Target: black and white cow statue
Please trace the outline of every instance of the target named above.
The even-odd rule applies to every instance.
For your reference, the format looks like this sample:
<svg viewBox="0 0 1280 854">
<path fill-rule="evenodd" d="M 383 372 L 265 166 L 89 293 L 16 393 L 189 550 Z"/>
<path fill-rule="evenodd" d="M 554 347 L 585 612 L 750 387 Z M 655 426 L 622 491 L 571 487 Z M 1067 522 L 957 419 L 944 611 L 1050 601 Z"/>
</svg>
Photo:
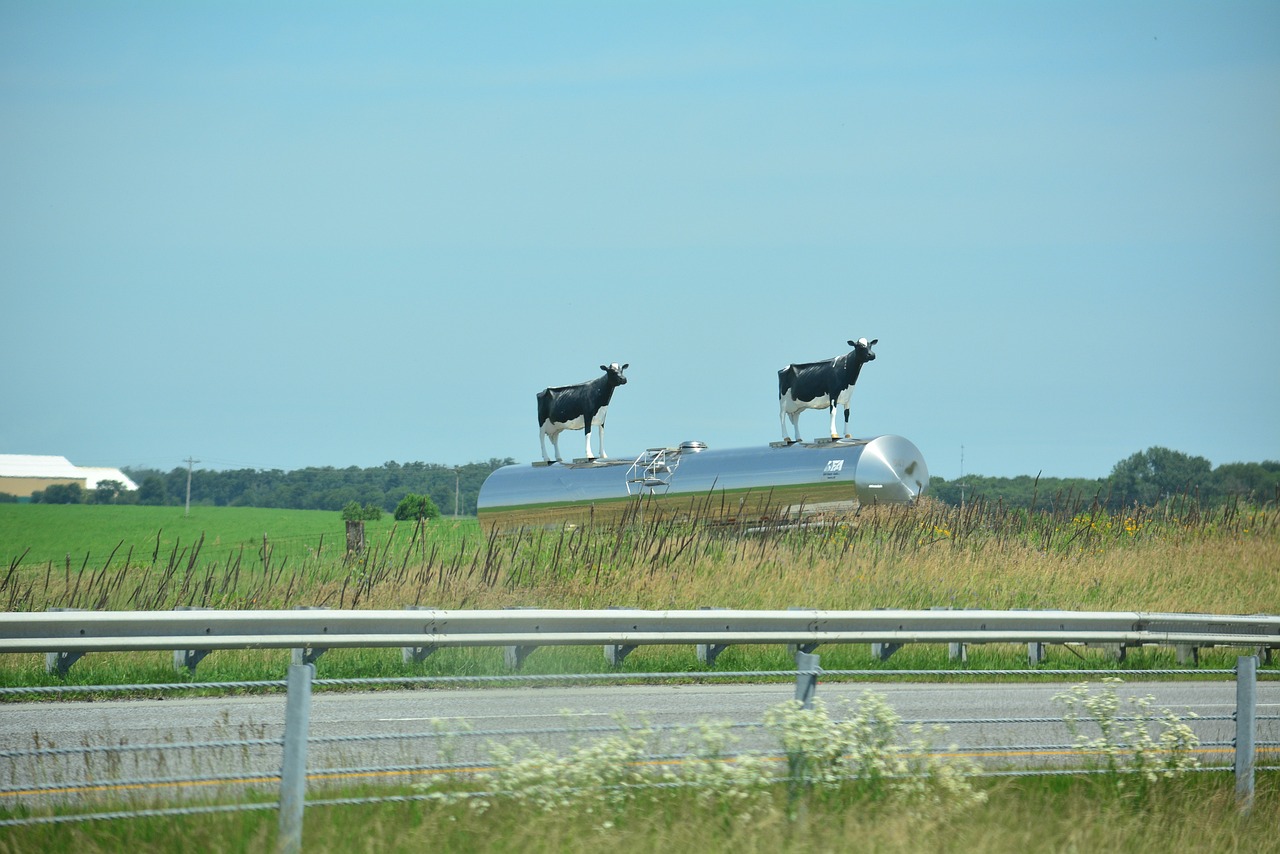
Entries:
<svg viewBox="0 0 1280 854">
<path fill-rule="evenodd" d="M 630 365 L 613 363 L 607 366 L 600 366 L 604 374 L 590 381 L 570 386 L 550 387 L 537 394 L 538 419 L 540 430 L 540 441 L 544 462 L 551 463 L 545 445 L 546 437 L 551 436 L 556 461 L 562 462 L 558 444 L 559 433 L 567 429 L 574 430 L 583 429 L 586 437 L 586 459 L 594 459 L 591 443 L 592 424 L 599 426 L 600 457 L 608 459 L 604 447 L 604 428 L 607 411 L 614 389 L 628 381 L 622 373 Z"/>
<path fill-rule="evenodd" d="M 836 425 L 836 406 L 844 407 L 845 437 L 849 437 L 849 400 L 863 364 L 877 358 L 871 348 L 879 341 L 862 338 L 846 342 L 855 349 L 848 353 L 824 361 L 790 365 L 779 371 L 780 421 L 784 441 L 789 443 L 802 441 L 799 434 L 798 419 L 800 412 L 806 409 L 830 408 L 830 433 L 833 440 L 839 438 Z M 789 416 L 796 439 L 791 439 L 787 432 L 785 420 Z"/>
</svg>

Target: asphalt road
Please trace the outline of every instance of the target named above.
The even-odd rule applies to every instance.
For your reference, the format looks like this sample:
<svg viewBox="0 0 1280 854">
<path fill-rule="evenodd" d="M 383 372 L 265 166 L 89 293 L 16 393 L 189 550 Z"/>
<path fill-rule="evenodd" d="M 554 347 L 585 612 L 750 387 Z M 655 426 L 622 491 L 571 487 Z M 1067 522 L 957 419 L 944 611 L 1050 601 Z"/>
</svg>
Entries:
<svg viewBox="0 0 1280 854">
<path fill-rule="evenodd" d="M 735 722 L 741 749 L 769 749 L 774 745 L 756 727 L 767 709 L 793 697 L 793 684 L 684 685 L 593 686 L 354 692 L 316 691 L 311 702 L 310 729 L 309 769 L 318 782 L 416 778 L 421 766 L 448 763 L 485 764 L 488 741 L 505 741 L 522 732 L 540 744 L 556 747 L 590 738 L 592 727 L 615 727 L 618 714 L 633 725 L 688 727 L 702 720 Z M 285 709 L 284 695 L 7 704 L 0 710 L 0 751 L 4 751 L 0 803 L 9 805 L 88 797 L 170 799 L 175 789 L 190 793 L 212 792 L 216 787 L 203 778 L 228 777 L 231 785 L 271 791 L 280 765 L 280 746 L 256 742 L 282 738 Z M 1020 718 L 1061 718 L 1066 707 L 1053 699 L 1074 683 L 821 683 L 816 693 L 833 711 L 869 690 L 881 694 L 904 720 L 947 721 L 948 732 L 932 737 L 933 744 L 981 757 L 985 765 L 1003 767 L 1058 761 L 1074 738 L 1062 723 L 1016 721 Z M 1231 715 L 1235 707 L 1235 682 L 1129 682 L 1118 691 L 1121 697 L 1153 695 L 1155 707 L 1203 718 L 1192 725 L 1203 743 L 1219 745 L 1203 755 L 1205 763 L 1230 764 L 1234 723 L 1211 718 Z M 1280 681 L 1258 682 L 1258 714 L 1280 714 Z M 1261 722 L 1257 739 L 1280 742 L 1280 721 Z M 656 752 L 681 752 L 680 739 L 669 733 L 655 741 Z M 64 786 L 73 780 L 98 784 L 89 792 Z M 31 755 L 22 752 L 51 747 L 66 751 L 53 755 Z M 214 748 L 177 746 L 212 741 L 232 743 Z M 202 779 L 163 786 L 146 781 Z"/>
</svg>

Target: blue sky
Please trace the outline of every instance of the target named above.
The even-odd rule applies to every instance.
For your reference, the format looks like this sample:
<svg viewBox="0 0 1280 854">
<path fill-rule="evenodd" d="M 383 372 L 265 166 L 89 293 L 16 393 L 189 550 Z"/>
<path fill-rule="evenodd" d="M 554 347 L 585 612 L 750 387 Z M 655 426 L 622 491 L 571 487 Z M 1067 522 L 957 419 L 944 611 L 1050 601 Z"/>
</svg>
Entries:
<svg viewBox="0 0 1280 854">
<path fill-rule="evenodd" d="M 1129 454 L 1157 444 L 1222 462 L 1280 459 L 1280 5 L 1274 2 L 868 3 L 37 3 L 0 0 L 0 300 L 9 357 L 0 378 L 0 453 L 61 454 L 82 465 L 176 467 L 192 455 L 205 467 L 283 468 L 539 458 L 535 392 L 595 377 L 605 362 L 631 363 L 609 413 L 606 449 L 615 458 L 691 438 L 733 448 L 780 439 L 776 372 L 786 364 L 838 355 L 851 337 L 880 339 L 852 397 L 855 435 L 901 434 L 918 444 L 934 475 L 979 474 L 1101 477 Z M 802 415 L 804 437 L 822 435 L 826 414 Z"/>
</svg>

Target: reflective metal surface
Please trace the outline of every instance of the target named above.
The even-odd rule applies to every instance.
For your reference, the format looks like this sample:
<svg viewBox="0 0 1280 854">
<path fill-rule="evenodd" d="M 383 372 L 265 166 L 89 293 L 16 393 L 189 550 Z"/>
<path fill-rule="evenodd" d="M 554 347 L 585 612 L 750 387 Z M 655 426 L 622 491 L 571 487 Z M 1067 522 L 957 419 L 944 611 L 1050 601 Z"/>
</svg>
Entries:
<svg viewBox="0 0 1280 854">
<path fill-rule="evenodd" d="M 860 505 L 913 502 L 928 487 L 928 469 L 917 447 L 904 437 L 888 435 L 871 438 L 726 449 L 705 448 L 701 443 L 685 442 L 679 447 L 650 448 L 633 460 L 578 461 L 562 464 L 517 464 L 495 470 L 484 483 L 478 497 L 478 514 L 485 527 L 512 528 L 531 525 L 578 524 L 616 519 L 658 508 L 687 516 L 728 521 L 785 517 L 818 512 L 849 510 Z"/>
</svg>

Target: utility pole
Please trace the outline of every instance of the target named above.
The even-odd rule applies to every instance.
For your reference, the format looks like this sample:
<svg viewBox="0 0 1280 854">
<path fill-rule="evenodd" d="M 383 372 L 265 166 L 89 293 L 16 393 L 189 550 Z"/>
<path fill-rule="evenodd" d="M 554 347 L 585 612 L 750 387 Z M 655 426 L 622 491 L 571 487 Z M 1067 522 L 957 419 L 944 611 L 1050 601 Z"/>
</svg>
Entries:
<svg viewBox="0 0 1280 854">
<path fill-rule="evenodd" d="M 193 464 L 201 461 L 188 458 L 184 461 L 188 463 L 188 474 L 186 490 L 186 504 L 184 516 L 189 516 L 191 487 L 192 471 Z"/>
<path fill-rule="evenodd" d="M 965 504 L 965 494 L 964 490 L 966 485 L 964 481 L 964 445 L 962 444 L 960 448 L 960 486 L 961 512 L 963 516 Z"/>
<path fill-rule="evenodd" d="M 455 510 L 454 517 L 457 518 L 459 514 L 459 497 L 460 475 L 460 468 L 456 467 L 454 468 L 455 474 Z"/>
</svg>

